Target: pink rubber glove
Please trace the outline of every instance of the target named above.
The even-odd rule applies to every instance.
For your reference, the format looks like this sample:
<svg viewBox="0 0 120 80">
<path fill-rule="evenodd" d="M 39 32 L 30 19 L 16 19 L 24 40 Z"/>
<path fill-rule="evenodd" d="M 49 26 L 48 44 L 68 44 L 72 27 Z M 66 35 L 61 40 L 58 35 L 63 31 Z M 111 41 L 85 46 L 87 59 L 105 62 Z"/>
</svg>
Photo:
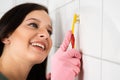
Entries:
<svg viewBox="0 0 120 80">
<path fill-rule="evenodd" d="M 80 52 L 79 52 L 73 48 L 74 49 L 67 50 L 67 49 L 69 45 L 71 40 L 72 32 L 70 31 L 68 31 L 67 35 L 66 35 L 64 40 L 62 44 L 55 54 L 54 56 L 53 54 L 51 65 L 51 80 L 74 80 L 76 76 L 77 76 L 80 71 L 80 60 L 81 56 Z"/>
</svg>

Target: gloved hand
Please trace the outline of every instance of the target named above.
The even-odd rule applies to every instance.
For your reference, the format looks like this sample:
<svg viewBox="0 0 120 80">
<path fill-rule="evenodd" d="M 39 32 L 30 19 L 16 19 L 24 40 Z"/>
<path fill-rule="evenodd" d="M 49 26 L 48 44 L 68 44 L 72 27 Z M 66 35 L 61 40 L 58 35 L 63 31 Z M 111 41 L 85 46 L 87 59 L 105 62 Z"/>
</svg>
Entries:
<svg viewBox="0 0 120 80">
<path fill-rule="evenodd" d="M 73 48 L 74 49 L 67 50 L 68 47 L 71 40 L 72 35 L 73 35 L 71 31 L 68 31 L 67 35 L 66 35 L 64 40 L 62 44 L 55 54 L 53 55 L 51 65 L 51 80 L 73 80 L 75 79 L 75 75 L 76 77 L 80 71 L 80 60 L 81 56 L 80 52 Z"/>
</svg>

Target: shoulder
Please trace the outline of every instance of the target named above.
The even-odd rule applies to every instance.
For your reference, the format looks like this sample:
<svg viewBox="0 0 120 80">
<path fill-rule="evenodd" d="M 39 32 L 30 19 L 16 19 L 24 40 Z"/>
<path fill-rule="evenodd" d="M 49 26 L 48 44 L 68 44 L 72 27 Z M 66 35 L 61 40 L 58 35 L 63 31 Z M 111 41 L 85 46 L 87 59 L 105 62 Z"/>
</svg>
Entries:
<svg viewBox="0 0 120 80">
<path fill-rule="evenodd" d="M 1 72 L 0 74 L 0 80 L 8 80 Z"/>
</svg>

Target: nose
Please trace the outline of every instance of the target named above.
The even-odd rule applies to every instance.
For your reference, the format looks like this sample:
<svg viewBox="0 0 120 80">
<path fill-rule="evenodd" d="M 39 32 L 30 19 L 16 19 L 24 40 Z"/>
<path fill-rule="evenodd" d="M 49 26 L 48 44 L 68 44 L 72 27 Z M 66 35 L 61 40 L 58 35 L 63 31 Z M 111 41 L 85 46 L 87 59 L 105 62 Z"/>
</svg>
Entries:
<svg viewBox="0 0 120 80">
<path fill-rule="evenodd" d="M 40 32 L 39 30 L 38 36 L 43 39 L 47 40 L 49 37 L 49 35 L 47 31 L 45 30 L 41 30 Z"/>
<path fill-rule="evenodd" d="M 49 38 L 47 34 L 43 33 L 39 33 L 39 37 L 43 39 L 48 40 L 48 38 Z"/>
</svg>

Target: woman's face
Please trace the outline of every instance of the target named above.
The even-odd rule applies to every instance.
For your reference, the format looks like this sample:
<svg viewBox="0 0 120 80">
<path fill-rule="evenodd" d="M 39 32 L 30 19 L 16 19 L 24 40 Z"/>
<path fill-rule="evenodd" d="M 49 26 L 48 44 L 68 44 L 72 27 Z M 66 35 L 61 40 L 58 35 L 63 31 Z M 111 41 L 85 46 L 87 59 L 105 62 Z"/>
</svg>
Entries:
<svg viewBox="0 0 120 80">
<path fill-rule="evenodd" d="M 42 10 L 36 10 L 34 11 L 33 11 L 27 15 L 23 21 L 18 27 L 12 34 L 12 35 L 9 36 L 8 41 L 9 39 L 9 44 L 7 44 L 8 47 L 6 48 L 9 48 L 9 52 L 11 52 L 15 56 L 23 59 L 24 60 L 28 60 L 34 62 L 36 65 L 36 63 L 40 63 L 47 57 L 52 45 L 51 35 L 52 31 L 51 21 L 50 18 L 46 12 Z"/>
</svg>

